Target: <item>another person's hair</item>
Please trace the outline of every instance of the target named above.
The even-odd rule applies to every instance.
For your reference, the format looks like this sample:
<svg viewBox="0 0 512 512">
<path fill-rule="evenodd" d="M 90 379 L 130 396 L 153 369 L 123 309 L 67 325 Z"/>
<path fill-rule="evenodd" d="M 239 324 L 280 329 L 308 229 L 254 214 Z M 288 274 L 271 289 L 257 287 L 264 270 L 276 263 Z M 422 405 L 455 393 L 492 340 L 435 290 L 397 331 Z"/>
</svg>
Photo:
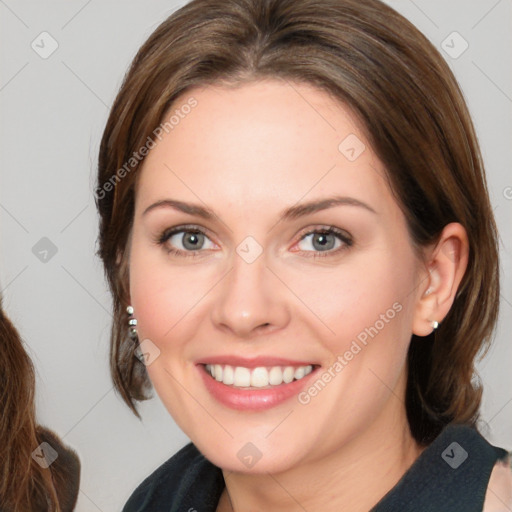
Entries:
<svg viewBox="0 0 512 512">
<path fill-rule="evenodd" d="M 99 252 L 114 299 L 110 364 L 115 387 L 137 416 L 136 401 L 149 397 L 150 383 L 145 367 L 133 354 L 134 345 L 127 335 L 126 308 L 129 295 L 127 246 L 133 221 L 136 176 L 143 160 L 137 152 L 147 144 L 177 98 L 192 88 L 214 84 L 234 86 L 266 78 L 313 85 L 326 92 L 355 113 L 372 148 L 387 170 L 390 185 L 406 218 L 411 240 L 419 255 L 423 247 L 436 241 L 445 224 L 459 221 L 468 232 L 470 250 L 469 263 L 452 308 L 435 334 L 421 339 L 413 335 L 408 355 L 407 412 L 412 434 L 421 443 L 428 443 L 450 422 L 477 423 L 482 388 L 473 380 L 476 355 L 489 344 L 498 315 L 499 285 L 497 233 L 476 134 L 459 85 L 440 53 L 414 25 L 379 0 L 193 0 L 166 19 L 141 47 L 125 77 L 106 124 L 100 147 L 96 196 L 100 217 Z"/>
<path fill-rule="evenodd" d="M 69 512 L 73 510 L 77 499 L 80 473 L 80 463 L 76 454 L 64 446 L 56 434 L 36 424 L 35 399 L 35 377 L 33 363 L 24 348 L 18 332 L 3 311 L 0 299 L 0 511 L 5 512 L 47 512 Z M 35 461 L 32 454 L 42 442 L 47 442 L 58 454 L 57 458 L 48 468 L 44 468 Z"/>
</svg>

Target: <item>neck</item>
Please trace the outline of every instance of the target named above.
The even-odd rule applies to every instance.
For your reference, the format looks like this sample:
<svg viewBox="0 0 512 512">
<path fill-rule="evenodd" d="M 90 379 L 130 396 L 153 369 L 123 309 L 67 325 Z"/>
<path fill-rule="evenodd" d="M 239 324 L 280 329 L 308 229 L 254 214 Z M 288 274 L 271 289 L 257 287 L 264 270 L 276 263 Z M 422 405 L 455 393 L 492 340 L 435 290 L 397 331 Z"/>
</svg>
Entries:
<svg viewBox="0 0 512 512">
<path fill-rule="evenodd" d="M 283 472 L 271 474 L 248 474 L 223 472 L 226 486 L 218 507 L 218 512 L 246 512 L 250 510 L 265 510 L 269 512 L 296 512 L 300 510 L 320 510 L 327 512 L 343 510 L 349 512 L 361 512 L 370 510 L 388 491 L 392 489 L 424 449 L 417 444 L 410 432 L 405 412 L 401 403 L 399 410 L 396 404 L 391 404 L 394 414 L 384 413 L 371 425 L 342 446 L 325 457 L 306 463 Z M 396 397 L 390 399 L 398 403 Z"/>
</svg>

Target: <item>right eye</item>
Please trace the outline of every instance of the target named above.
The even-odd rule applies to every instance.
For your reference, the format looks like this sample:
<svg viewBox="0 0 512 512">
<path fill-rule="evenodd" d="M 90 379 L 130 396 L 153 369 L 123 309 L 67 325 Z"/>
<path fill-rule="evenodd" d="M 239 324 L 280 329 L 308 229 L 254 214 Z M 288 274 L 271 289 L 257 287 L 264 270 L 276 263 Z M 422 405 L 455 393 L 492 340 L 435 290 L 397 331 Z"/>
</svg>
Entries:
<svg viewBox="0 0 512 512">
<path fill-rule="evenodd" d="M 178 226 L 178 227 L 167 229 L 158 237 L 158 244 L 164 246 L 169 253 L 177 256 L 190 257 L 198 256 L 202 249 L 213 249 L 215 246 L 203 230 L 196 226 Z"/>
</svg>

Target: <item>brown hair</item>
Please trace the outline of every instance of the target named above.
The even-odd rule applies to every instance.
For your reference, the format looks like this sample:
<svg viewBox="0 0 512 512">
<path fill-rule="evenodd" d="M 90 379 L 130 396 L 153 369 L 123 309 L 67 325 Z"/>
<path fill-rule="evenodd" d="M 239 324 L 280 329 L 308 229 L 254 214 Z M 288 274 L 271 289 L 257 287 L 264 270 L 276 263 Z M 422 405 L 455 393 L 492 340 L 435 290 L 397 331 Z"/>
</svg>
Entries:
<svg viewBox="0 0 512 512">
<path fill-rule="evenodd" d="M 52 432 L 36 424 L 34 397 L 35 383 L 34 367 L 15 328 L 4 313 L 0 302 L 0 476 L 0 509 L 4 512 L 48 511 L 57 512 L 65 512 L 73 510 L 77 498 L 80 467 L 78 458 L 74 452 L 63 447 L 59 438 Z M 43 442 L 48 442 L 57 453 L 57 458 L 49 468 L 43 468 L 32 458 L 32 453 Z"/>
<path fill-rule="evenodd" d="M 311 84 L 330 94 L 356 112 L 370 145 L 387 169 L 390 184 L 405 215 L 413 244 L 418 248 L 434 242 L 446 224 L 459 221 L 467 230 L 470 248 L 469 264 L 452 308 L 434 336 L 411 340 L 408 358 L 407 414 L 413 435 L 419 442 L 428 443 L 450 422 L 476 423 L 482 391 L 472 380 L 476 355 L 490 340 L 497 318 L 499 295 L 497 233 L 488 195 L 482 160 L 472 122 L 461 91 L 449 67 L 427 38 L 402 16 L 378 0 L 193 0 L 165 20 L 142 46 L 129 69 L 115 101 L 101 141 L 96 196 L 100 218 L 99 250 L 114 299 L 114 318 L 111 340 L 111 369 L 115 387 L 137 416 L 135 401 L 146 398 L 150 383 L 144 367 L 133 355 L 133 344 L 127 336 L 125 308 L 128 302 L 127 243 L 133 221 L 135 180 L 140 164 L 129 160 L 158 126 L 173 102 L 191 88 L 211 84 L 239 84 L 268 77 Z"/>
</svg>

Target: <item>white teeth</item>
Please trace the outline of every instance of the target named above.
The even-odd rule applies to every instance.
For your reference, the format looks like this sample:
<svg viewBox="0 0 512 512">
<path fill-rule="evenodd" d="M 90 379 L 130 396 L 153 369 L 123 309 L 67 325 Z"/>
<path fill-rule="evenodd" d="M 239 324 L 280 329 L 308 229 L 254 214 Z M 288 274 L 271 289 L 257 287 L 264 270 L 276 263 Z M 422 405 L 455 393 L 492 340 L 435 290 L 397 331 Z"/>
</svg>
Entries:
<svg viewBox="0 0 512 512">
<path fill-rule="evenodd" d="M 289 366 L 285 368 L 283 372 L 283 380 L 285 383 L 289 383 L 293 381 L 294 377 L 294 368 Z"/>
<path fill-rule="evenodd" d="M 272 385 L 278 385 L 282 384 L 283 380 L 283 373 L 281 368 L 279 367 L 272 367 L 269 373 L 269 384 Z"/>
<path fill-rule="evenodd" d="M 227 365 L 224 367 L 223 382 L 225 384 L 230 385 L 234 384 L 234 370 L 232 366 Z"/>
<path fill-rule="evenodd" d="M 251 384 L 251 372 L 248 368 L 240 367 L 236 367 L 234 371 L 234 386 L 241 387 L 249 387 Z"/>
<path fill-rule="evenodd" d="M 257 367 L 252 371 L 251 378 L 251 386 L 256 387 L 262 387 L 267 386 L 269 382 L 269 378 L 267 369 L 263 367 Z"/>
<path fill-rule="evenodd" d="M 294 378 L 298 380 L 305 376 L 305 369 L 304 367 L 300 367 L 296 369 L 294 373 Z"/>
<path fill-rule="evenodd" d="M 257 367 L 253 369 L 242 367 L 235 367 L 228 365 L 221 365 L 217 364 L 213 365 L 207 364 L 205 367 L 207 372 L 216 380 L 225 384 L 243 388 L 248 387 L 258 388 L 281 385 L 283 383 L 290 383 L 294 380 L 299 380 L 312 372 L 314 366 L 310 365 L 297 367 L 288 366 L 284 367 L 277 366 L 273 367 Z"/>
</svg>

